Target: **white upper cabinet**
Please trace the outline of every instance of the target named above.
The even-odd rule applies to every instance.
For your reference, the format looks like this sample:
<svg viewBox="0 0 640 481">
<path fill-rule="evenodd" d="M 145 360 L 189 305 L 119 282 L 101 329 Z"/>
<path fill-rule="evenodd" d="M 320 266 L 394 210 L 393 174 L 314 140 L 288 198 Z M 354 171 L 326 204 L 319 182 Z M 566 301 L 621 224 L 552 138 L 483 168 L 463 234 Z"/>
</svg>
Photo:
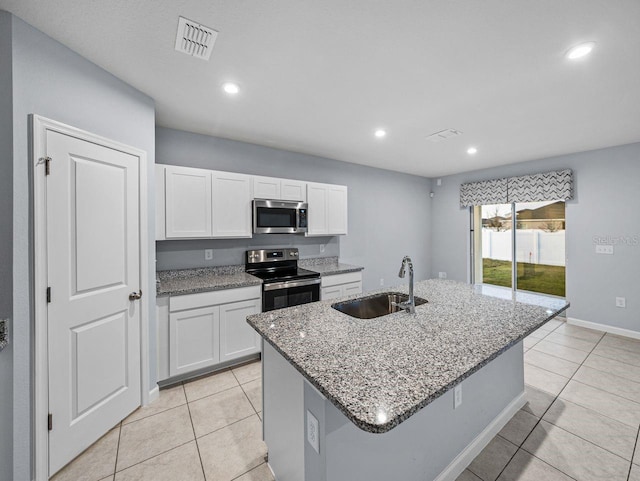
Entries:
<svg viewBox="0 0 640 481">
<path fill-rule="evenodd" d="M 212 236 L 212 204 L 211 171 L 202 169 L 171 166 L 165 166 L 165 199 L 166 239 L 181 238 L 200 238 Z"/>
<path fill-rule="evenodd" d="M 248 175 L 213 171 L 212 176 L 212 207 L 213 217 L 212 238 L 230 238 L 252 237 L 251 185 L 252 177 Z"/>
<path fill-rule="evenodd" d="M 307 236 L 332 235 L 343 235 L 347 234 L 348 228 L 348 204 L 347 187 L 338 185 L 313 183 L 307 183 L 307 199 L 309 206 L 309 224 Z"/>
<path fill-rule="evenodd" d="M 155 169 L 155 194 L 156 198 L 155 221 L 155 240 L 166 240 L 166 226 L 165 203 L 165 166 L 160 164 L 156 164 Z"/>
<path fill-rule="evenodd" d="M 257 176 L 253 176 L 253 198 L 258 199 L 299 201 L 306 202 L 306 182 L 294 180 Z"/>
</svg>

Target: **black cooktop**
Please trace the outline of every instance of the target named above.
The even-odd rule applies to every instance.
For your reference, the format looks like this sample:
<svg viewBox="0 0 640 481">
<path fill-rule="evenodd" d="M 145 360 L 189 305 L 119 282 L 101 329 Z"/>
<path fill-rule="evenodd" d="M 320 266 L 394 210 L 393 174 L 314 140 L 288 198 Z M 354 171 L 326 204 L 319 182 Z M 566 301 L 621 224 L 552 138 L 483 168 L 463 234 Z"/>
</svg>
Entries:
<svg viewBox="0 0 640 481">
<path fill-rule="evenodd" d="M 247 270 L 246 272 L 261 279 L 266 282 L 282 282 L 297 279 L 303 279 L 316 278 L 320 277 L 320 273 L 297 267 L 293 268 L 279 269 L 271 269 Z"/>
</svg>

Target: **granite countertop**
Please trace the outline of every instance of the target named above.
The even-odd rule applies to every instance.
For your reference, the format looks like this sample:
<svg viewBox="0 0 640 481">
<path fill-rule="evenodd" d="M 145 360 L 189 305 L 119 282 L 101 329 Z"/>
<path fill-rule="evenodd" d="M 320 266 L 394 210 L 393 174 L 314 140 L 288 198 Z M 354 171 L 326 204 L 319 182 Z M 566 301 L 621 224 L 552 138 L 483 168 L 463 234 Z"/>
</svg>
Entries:
<svg viewBox="0 0 640 481">
<path fill-rule="evenodd" d="M 339 262 L 338 257 L 325 257 L 323 258 L 300 259 L 298 263 L 300 267 L 317 272 L 324 276 L 363 271 L 364 267 L 356 266 Z"/>
<path fill-rule="evenodd" d="M 427 299 L 428 303 L 417 307 L 415 316 L 403 311 L 375 319 L 355 319 L 330 307 L 335 301 L 324 301 L 248 316 L 248 322 L 308 380 L 358 427 L 371 433 L 383 433 L 389 431 L 472 374 L 569 306 L 566 301 L 532 294 L 512 294 L 510 289 L 470 285 L 451 281 L 434 279 L 415 283 L 415 295 Z M 375 292 L 398 291 L 407 292 L 406 285 Z"/>
<path fill-rule="evenodd" d="M 193 294 L 203 292 L 226 289 L 261 285 L 262 281 L 258 278 L 244 272 L 244 265 L 237 266 L 227 266 L 203 268 L 157 271 L 157 278 L 159 282 L 157 289 L 157 296 Z"/>
</svg>

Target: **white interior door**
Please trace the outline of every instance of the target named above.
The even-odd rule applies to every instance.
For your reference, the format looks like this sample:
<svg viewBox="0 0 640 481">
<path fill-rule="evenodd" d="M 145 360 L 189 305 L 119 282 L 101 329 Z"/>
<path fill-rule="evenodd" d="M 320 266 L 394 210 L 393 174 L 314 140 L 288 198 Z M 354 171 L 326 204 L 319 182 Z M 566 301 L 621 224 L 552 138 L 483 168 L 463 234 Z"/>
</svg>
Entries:
<svg viewBox="0 0 640 481">
<path fill-rule="evenodd" d="M 47 240 L 48 277 L 52 300 L 48 305 L 49 407 L 52 418 L 52 429 L 49 434 L 49 472 L 51 476 L 140 405 L 140 301 L 130 298 L 130 293 L 140 291 L 140 252 L 139 157 L 52 131 L 46 131 L 46 153 L 52 159 L 50 173 L 47 177 Z"/>
</svg>

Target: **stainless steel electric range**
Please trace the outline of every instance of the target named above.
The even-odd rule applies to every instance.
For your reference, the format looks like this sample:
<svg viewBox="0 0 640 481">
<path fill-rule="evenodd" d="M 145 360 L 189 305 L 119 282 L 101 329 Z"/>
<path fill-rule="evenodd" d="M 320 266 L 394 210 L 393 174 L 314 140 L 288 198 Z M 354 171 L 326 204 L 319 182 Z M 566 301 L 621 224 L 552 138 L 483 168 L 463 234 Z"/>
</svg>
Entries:
<svg viewBox="0 0 640 481">
<path fill-rule="evenodd" d="M 284 249 L 261 250 L 250 250 L 246 252 L 246 272 L 263 280 L 262 312 L 318 301 L 320 298 L 320 274 L 309 270 L 298 267 L 298 261 L 299 253 L 297 248 L 282 248 Z"/>
</svg>

